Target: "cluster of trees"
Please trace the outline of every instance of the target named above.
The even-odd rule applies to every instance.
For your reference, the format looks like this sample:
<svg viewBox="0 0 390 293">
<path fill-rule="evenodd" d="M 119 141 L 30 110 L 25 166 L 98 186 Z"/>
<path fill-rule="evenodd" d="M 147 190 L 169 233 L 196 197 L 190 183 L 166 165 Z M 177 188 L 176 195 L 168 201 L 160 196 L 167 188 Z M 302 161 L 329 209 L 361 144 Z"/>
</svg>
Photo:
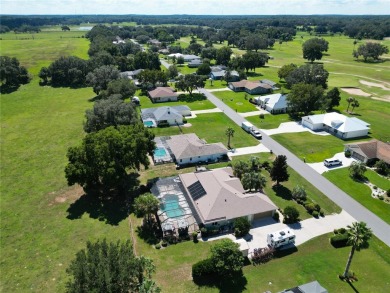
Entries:
<svg viewBox="0 0 390 293">
<path fill-rule="evenodd" d="M 20 65 L 18 59 L 5 56 L 0 56 L 0 75 L 1 81 L 0 92 L 3 93 L 10 92 L 18 89 L 20 85 L 29 83 L 31 79 L 30 75 L 25 67 Z"/>
<path fill-rule="evenodd" d="M 237 163 L 233 165 L 233 172 L 236 177 L 240 179 L 243 186 L 245 190 L 253 191 L 251 190 L 257 191 L 261 190 L 265 187 L 266 183 L 266 179 L 261 173 L 261 167 L 268 168 L 268 164 L 261 164 L 258 157 L 251 157 L 249 162 L 242 161 L 238 161 Z"/>
<path fill-rule="evenodd" d="M 389 51 L 388 47 L 379 43 L 370 42 L 366 42 L 368 43 L 362 44 L 358 47 L 358 49 L 353 51 L 353 55 L 355 58 L 359 58 L 359 56 L 363 56 L 365 63 L 369 59 L 371 59 L 375 61 L 379 60 L 379 57 L 384 54 L 387 54 Z"/>
<path fill-rule="evenodd" d="M 70 277 L 66 285 L 66 292 L 72 293 L 91 292 L 111 292 L 109 293 L 142 292 L 157 293 L 161 291 L 160 289 L 152 279 L 152 275 L 155 271 L 155 267 L 151 259 L 141 256 L 135 256 L 132 245 L 130 241 L 122 242 L 108 242 L 105 239 L 95 242 L 88 241 L 86 248 L 79 251 L 76 255 L 75 259 L 71 261 L 70 266 L 66 269 Z"/>
</svg>

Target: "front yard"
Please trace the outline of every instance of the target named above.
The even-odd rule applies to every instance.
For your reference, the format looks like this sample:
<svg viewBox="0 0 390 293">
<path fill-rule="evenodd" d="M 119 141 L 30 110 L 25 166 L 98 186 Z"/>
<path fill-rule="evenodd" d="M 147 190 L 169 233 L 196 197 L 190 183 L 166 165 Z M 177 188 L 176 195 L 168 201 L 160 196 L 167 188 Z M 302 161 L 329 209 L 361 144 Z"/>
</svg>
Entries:
<svg viewBox="0 0 390 293">
<path fill-rule="evenodd" d="M 250 112 L 254 111 L 258 111 L 258 110 L 255 105 L 249 102 L 249 99 L 260 95 L 253 95 L 253 96 L 244 92 L 234 92 L 230 90 L 226 91 L 221 91 L 213 92 L 213 96 L 214 95 L 222 101 L 232 109 L 235 110 L 240 113 Z"/>
<path fill-rule="evenodd" d="M 261 119 L 259 115 L 258 115 L 247 117 L 246 120 L 247 120 L 260 129 L 274 129 L 279 127 L 281 123 L 290 122 L 295 121 L 287 114 L 279 114 L 275 115 L 269 114 L 264 114 Z"/>
</svg>

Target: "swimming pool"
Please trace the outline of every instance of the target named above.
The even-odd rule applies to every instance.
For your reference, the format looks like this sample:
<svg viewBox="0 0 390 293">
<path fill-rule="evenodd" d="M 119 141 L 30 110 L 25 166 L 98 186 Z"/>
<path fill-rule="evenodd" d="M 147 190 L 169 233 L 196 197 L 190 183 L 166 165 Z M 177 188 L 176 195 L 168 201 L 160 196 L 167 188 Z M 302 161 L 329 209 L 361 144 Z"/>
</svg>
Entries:
<svg viewBox="0 0 390 293">
<path fill-rule="evenodd" d="M 154 151 L 154 157 L 157 158 L 163 158 L 167 156 L 167 152 L 165 148 L 159 147 L 157 147 Z"/>
<path fill-rule="evenodd" d="M 163 197 L 163 201 L 160 205 L 160 209 L 161 211 L 166 213 L 166 214 L 169 218 L 173 218 L 182 216 L 184 213 L 183 209 L 180 207 L 179 203 L 178 196 L 174 194 L 168 194 Z"/>
<path fill-rule="evenodd" d="M 149 120 L 147 121 L 145 121 L 143 122 L 146 127 L 154 127 L 154 122 Z"/>
</svg>

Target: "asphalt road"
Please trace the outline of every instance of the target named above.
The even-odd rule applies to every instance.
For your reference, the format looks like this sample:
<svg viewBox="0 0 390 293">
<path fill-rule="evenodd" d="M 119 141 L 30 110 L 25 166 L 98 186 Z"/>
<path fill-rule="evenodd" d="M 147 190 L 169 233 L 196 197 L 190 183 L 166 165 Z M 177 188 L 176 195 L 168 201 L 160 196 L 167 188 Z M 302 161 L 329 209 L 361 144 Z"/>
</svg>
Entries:
<svg viewBox="0 0 390 293">
<path fill-rule="evenodd" d="M 374 234 L 390 247 L 390 225 L 389 225 L 337 187 L 302 161 L 288 150 L 259 129 L 263 136 L 262 143 L 276 155 L 286 155 L 289 166 L 291 167 L 323 193 L 358 221 L 366 222 L 368 226 L 372 229 Z M 240 126 L 245 119 L 234 110 L 229 107 L 205 89 L 199 89 L 214 105 L 220 109 L 233 121 Z"/>
</svg>

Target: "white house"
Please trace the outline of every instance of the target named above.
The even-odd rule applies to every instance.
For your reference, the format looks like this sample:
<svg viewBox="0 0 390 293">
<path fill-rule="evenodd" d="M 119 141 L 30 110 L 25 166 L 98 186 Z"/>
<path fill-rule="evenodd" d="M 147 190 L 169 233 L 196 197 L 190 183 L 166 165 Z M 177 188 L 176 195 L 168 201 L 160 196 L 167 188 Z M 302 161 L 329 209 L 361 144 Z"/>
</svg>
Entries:
<svg viewBox="0 0 390 293">
<path fill-rule="evenodd" d="M 288 106 L 287 99 L 287 95 L 286 95 L 278 93 L 276 94 L 268 95 L 264 96 L 260 96 L 255 98 L 255 101 L 259 106 L 272 114 L 281 113 L 285 113 L 287 110 Z"/>
<path fill-rule="evenodd" d="M 221 143 L 213 143 L 209 144 L 202 140 L 197 137 L 193 132 L 189 134 L 177 135 L 172 136 L 168 139 L 166 141 L 173 155 L 175 160 L 178 165 L 193 164 L 200 162 L 215 162 L 221 159 L 227 155 L 228 151 L 226 147 Z"/>
<path fill-rule="evenodd" d="M 152 123 L 151 125 L 158 125 L 162 123 L 167 123 L 171 125 L 183 124 L 183 116 L 191 116 L 191 112 L 188 106 L 183 105 L 181 106 L 177 106 L 169 107 L 165 106 L 156 108 L 146 108 L 141 110 L 141 116 L 145 126 L 149 125 L 146 121 L 151 121 Z"/>
<path fill-rule="evenodd" d="M 311 115 L 302 117 L 302 126 L 306 127 L 314 131 L 319 131 L 324 130 L 338 137 L 343 139 L 347 139 L 367 136 L 370 128 L 368 127 L 371 125 L 364 121 L 354 117 L 348 117 L 344 115 L 334 112 L 322 114 L 315 115 Z"/>
</svg>

